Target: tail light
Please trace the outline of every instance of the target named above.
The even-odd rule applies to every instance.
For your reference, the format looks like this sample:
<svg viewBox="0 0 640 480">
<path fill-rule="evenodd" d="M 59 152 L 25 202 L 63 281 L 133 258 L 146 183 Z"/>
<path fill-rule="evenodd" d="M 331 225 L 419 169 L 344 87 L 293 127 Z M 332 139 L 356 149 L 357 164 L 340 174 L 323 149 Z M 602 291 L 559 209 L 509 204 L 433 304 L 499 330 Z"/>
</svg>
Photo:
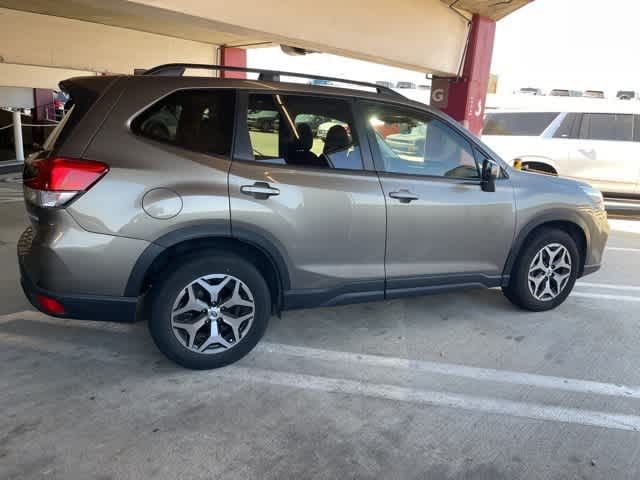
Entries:
<svg viewBox="0 0 640 480">
<path fill-rule="evenodd" d="M 92 187 L 108 170 L 108 166 L 104 163 L 91 160 L 66 158 L 67 157 L 51 157 L 33 161 L 25 168 L 24 179 L 24 194 L 27 201 L 37 206 L 44 207 L 60 207 L 66 205 L 77 196 Z"/>
</svg>

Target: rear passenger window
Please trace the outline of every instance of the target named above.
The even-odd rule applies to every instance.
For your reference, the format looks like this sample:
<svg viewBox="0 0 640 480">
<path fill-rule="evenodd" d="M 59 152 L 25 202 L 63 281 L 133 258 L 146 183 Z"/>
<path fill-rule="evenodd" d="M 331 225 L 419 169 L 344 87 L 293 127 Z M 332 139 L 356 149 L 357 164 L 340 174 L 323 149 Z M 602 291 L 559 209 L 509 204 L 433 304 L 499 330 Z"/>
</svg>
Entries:
<svg viewBox="0 0 640 480">
<path fill-rule="evenodd" d="M 183 148 L 200 152 L 218 155 L 230 155 L 231 149 L 234 122 L 235 92 L 231 90 L 182 90 L 171 94 L 157 102 L 134 119 L 131 128 L 134 133 L 154 140 L 178 146 Z"/>
<path fill-rule="evenodd" d="M 584 114 L 583 116 L 579 135 L 581 139 L 600 140 L 629 141 L 633 141 L 633 115 L 627 114 L 599 114 Z"/>
<path fill-rule="evenodd" d="M 558 112 L 527 112 L 497 113 L 487 113 L 483 130 L 483 135 L 523 136 L 540 136 L 559 114 Z"/>
<path fill-rule="evenodd" d="M 257 161 L 300 167 L 359 170 L 363 168 L 358 140 L 356 136 L 350 104 L 343 100 L 308 96 L 255 94 L 249 96 L 247 123 L 253 158 Z"/>
</svg>

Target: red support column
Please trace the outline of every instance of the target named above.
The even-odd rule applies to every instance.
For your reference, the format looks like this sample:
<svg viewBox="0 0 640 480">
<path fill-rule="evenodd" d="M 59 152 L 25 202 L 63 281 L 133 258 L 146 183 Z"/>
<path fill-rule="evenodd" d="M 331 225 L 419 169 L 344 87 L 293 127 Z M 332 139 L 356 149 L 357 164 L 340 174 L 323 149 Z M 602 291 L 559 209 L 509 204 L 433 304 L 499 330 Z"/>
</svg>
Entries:
<svg viewBox="0 0 640 480">
<path fill-rule="evenodd" d="M 431 95 L 431 105 L 445 112 L 460 122 L 474 134 L 480 135 L 483 127 L 484 110 L 489 79 L 495 32 L 495 21 L 478 15 L 473 15 L 472 22 L 461 78 L 433 77 Z"/>
<path fill-rule="evenodd" d="M 247 55 L 246 50 L 241 48 L 228 47 L 220 47 L 220 64 L 226 66 L 247 67 Z M 221 71 L 220 76 L 222 78 L 234 78 L 245 79 L 247 74 L 243 72 L 225 71 Z"/>
<path fill-rule="evenodd" d="M 32 118 L 31 123 L 37 124 L 40 123 L 46 124 L 53 120 L 56 120 L 54 98 L 54 91 L 50 89 L 33 88 L 34 98 L 34 107 L 31 112 Z M 50 128 L 34 127 L 23 127 L 27 138 L 31 133 L 32 141 L 41 145 L 44 143 L 51 130 Z"/>
</svg>

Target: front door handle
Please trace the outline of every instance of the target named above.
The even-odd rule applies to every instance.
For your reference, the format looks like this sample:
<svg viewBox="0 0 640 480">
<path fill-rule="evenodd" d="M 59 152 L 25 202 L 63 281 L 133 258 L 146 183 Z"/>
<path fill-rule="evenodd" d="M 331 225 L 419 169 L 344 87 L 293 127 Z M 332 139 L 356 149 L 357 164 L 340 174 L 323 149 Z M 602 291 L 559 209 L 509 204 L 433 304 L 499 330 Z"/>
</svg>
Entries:
<svg viewBox="0 0 640 480">
<path fill-rule="evenodd" d="M 280 194 L 280 190 L 276 188 L 271 187 L 268 183 L 264 182 L 256 182 L 252 185 L 243 185 L 240 187 L 241 193 L 252 196 L 257 199 L 267 199 L 271 196 L 275 196 Z"/>
<path fill-rule="evenodd" d="M 400 189 L 402 190 L 391 192 L 389 193 L 389 197 L 399 200 L 402 203 L 409 203 L 412 201 L 420 199 L 418 195 L 413 193 L 406 189 Z"/>
</svg>

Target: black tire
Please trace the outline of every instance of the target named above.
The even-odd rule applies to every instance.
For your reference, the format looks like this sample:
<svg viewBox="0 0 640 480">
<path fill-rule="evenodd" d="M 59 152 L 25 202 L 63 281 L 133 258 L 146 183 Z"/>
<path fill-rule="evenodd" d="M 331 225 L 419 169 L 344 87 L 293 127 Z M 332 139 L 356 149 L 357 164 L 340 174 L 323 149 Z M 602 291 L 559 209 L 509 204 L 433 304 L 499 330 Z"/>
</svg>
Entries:
<svg viewBox="0 0 640 480">
<path fill-rule="evenodd" d="M 225 254 L 218 252 L 204 252 L 183 262 L 170 264 L 159 277 L 163 277 L 151 290 L 149 326 L 150 333 L 159 350 L 176 363 L 189 369 L 211 369 L 226 366 L 240 359 L 253 349 L 264 334 L 270 317 L 271 298 L 268 286 L 260 273 L 253 264 L 233 254 Z M 178 340 L 171 325 L 171 316 L 174 303 L 181 290 L 199 277 L 210 274 L 226 274 L 238 278 L 249 288 L 253 296 L 254 306 L 253 322 L 237 344 L 227 350 L 212 354 L 197 353 L 189 349 Z"/>
<path fill-rule="evenodd" d="M 554 229 L 543 229 L 534 234 L 523 247 L 517 259 L 511 274 L 509 285 L 502 288 L 505 297 L 518 307 L 527 310 L 537 312 L 551 310 L 564 302 L 572 290 L 576 280 L 581 258 L 575 241 L 569 234 L 562 230 Z M 546 300 L 537 299 L 530 290 L 528 277 L 530 265 L 538 252 L 544 247 L 551 244 L 560 244 L 566 248 L 571 258 L 571 269 L 568 281 L 564 287 L 555 298 Z"/>
</svg>

